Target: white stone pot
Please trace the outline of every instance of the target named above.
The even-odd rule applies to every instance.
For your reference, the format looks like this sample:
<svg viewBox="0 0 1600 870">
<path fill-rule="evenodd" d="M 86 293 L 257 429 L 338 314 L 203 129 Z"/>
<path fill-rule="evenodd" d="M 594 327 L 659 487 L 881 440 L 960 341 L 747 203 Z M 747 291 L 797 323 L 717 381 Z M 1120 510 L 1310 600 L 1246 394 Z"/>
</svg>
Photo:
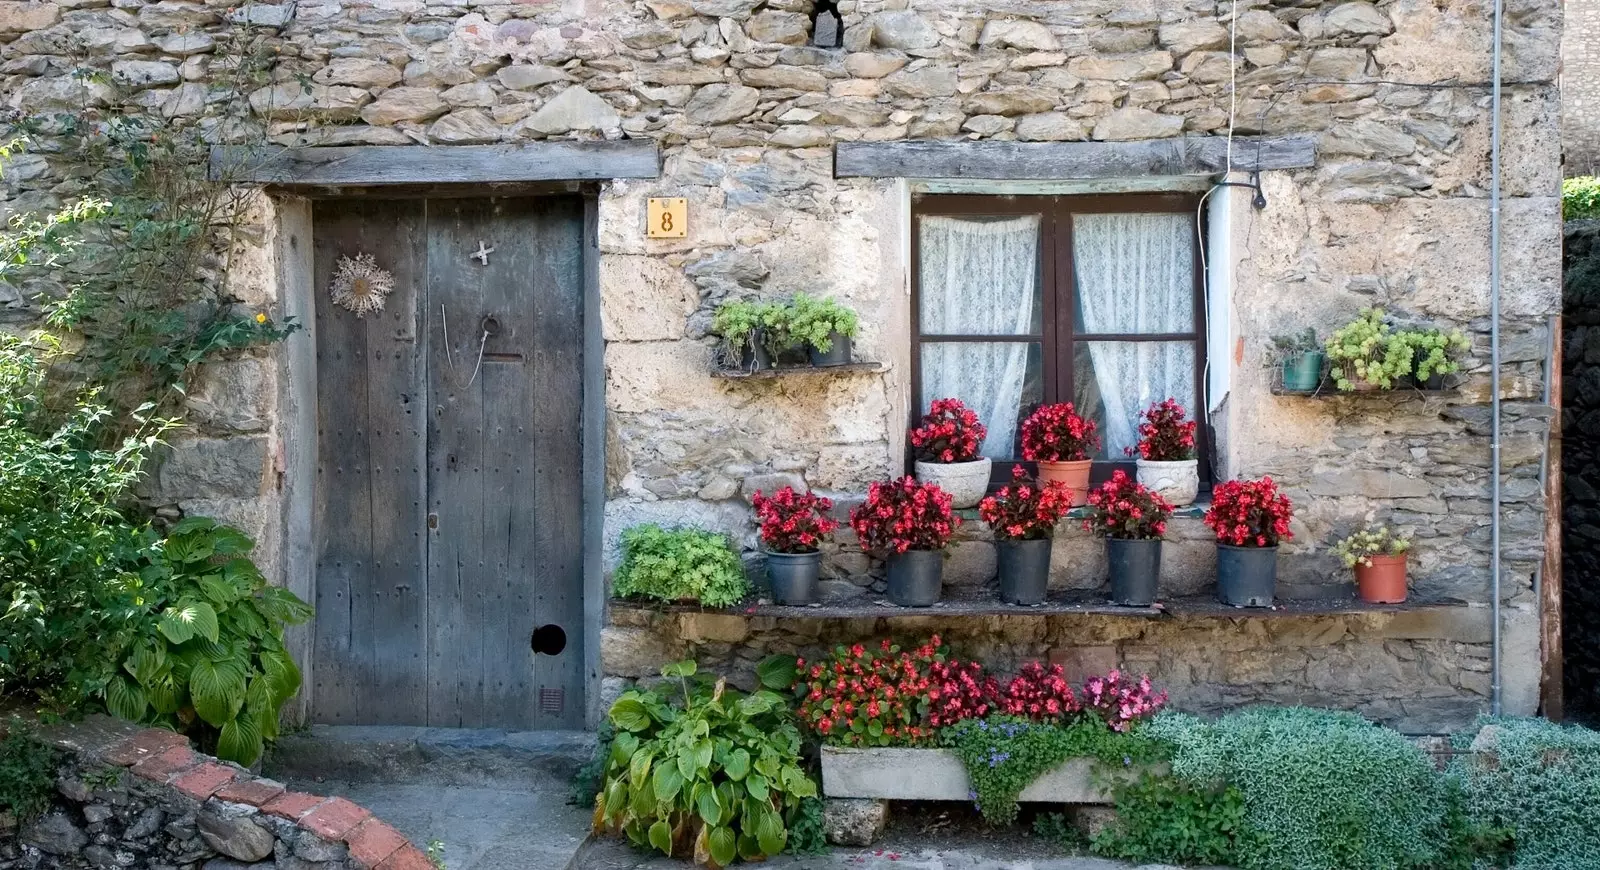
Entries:
<svg viewBox="0 0 1600 870">
<path fill-rule="evenodd" d="M 1138 483 L 1157 493 L 1175 506 L 1189 505 L 1195 501 L 1199 488 L 1198 460 L 1164 461 L 1152 461 L 1137 459 L 1136 464 L 1136 478 Z"/>
<path fill-rule="evenodd" d="M 956 509 L 969 508 L 978 504 L 987 492 L 991 471 L 991 461 L 988 457 L 972 461 L 956 463 L 931 463 L 918 460 L 915 464 L 916 476 L 920 483 L 937 485 L 952 496 L 952 507 Z"/>
</svg>

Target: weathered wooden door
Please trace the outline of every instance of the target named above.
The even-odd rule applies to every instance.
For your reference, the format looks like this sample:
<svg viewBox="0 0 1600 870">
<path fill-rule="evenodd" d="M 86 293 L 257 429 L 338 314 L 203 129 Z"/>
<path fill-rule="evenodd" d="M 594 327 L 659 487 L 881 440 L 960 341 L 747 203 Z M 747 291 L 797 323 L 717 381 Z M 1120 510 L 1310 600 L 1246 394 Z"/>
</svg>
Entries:
<svg viewBox="0 0 1600 870">
<path fill-rule="evenodd" d="M 349 724 L 420 724 L 451 727 L 576 728 L 584 725 L 580 451 L 583 250 L 581 198 L 345 200 L 318 203 L 314 213 L 319 414 L 317 611 L 312 682 L 314 721 Z M 333 301 L 329 288 L 342 260 L 369 253 L 393 280 L 383 310 L 360 317 Z"/>
</svg>

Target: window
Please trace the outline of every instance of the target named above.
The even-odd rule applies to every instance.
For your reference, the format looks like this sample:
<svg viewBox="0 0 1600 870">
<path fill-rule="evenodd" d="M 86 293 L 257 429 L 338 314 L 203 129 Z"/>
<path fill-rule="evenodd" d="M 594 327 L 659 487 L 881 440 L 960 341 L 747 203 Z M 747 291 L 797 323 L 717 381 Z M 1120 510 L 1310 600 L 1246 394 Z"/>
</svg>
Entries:
<svg viewBox="0 0 1600 870">
<path fill-rule="evenodd" d="M 1133 465 L 1123 449 L 1137 444 L 1138 415 L 1148 404 L 1172 396 L 1197 416 L 1202 402 L 1205 332 L 1197 227 L 1198 197 L 1179 193 L 1117 196 L 1008 197 L 937 195 L 920 196 L 913 205 L 913 255 L 914 387 L 922 412 L 934 398 L 954 396 L 976 410 L 990 431 L 981 452 L 996 461 L 995 479 L 1009 479 L 1009 462 L 1020 460 L 1020 424 L 1039 404 L 1068 401 L 1098 421 L 1104 447 L 1096 458 L 1096 479 L 1106 478 L 1117 464 Z M 1197 444 L 1203 478 L 1208 473 L 1206 433 L 1202 425 Z"/>
</svg>

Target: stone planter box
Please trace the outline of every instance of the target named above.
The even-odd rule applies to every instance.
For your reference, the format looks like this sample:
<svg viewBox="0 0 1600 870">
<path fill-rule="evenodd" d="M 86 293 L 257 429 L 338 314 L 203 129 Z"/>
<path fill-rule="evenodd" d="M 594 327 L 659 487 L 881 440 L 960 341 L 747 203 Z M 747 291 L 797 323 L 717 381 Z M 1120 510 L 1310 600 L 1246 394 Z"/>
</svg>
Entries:
<svg viewBox="0 0 1600 870">
<path fill-rule="evenodd" d="M 902 748 L 851 749 L 823 746 L 821 756 L 823 794 L 829 799 L 842 798 L 892 800 L 970 801 L 972 790 L 966 770 L 958 755 L 951 750 Z M 1089 758 L 1075 758 L 1044 774 L 1022 791 L 1018 801 L 1072 804 L 1110 804 L 1110 796 L 1094 784 L 1093 771 L 1101 765 Z M 1107 772 L 1118 778 L 1132 779 L 1142 772 L 1144 768 L 1132 768 L 1128 770 Z"/>
</svg>

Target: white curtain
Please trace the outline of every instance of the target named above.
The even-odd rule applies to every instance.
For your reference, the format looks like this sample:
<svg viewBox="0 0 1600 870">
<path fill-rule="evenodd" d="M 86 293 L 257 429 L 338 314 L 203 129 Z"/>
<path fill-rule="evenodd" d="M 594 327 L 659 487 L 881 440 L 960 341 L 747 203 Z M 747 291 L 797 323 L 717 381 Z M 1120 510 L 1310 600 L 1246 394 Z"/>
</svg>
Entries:
<svg viewBox="0 0 1600 870">
<path fill-rule="evenodd" d="M 1194 332 L 1194 230 L 1191 216 L 1185 213 L 1074 214 L 1073 230 L 1079 313 L 1083 334 L 1137 334 Z M 1137 445 L 1137 415 L 1151 403 L 1173 397 L 1195 416 L 1195 350 L 1193 342 L 1126 342 L 1094 341 L 1086 343 L 1104 416 L 1103 440 L 1107 457 L 1120 460 L 1126 447 Z M 1085 381 L 1079 354 L 1079 382 Z"/>
<path fill-rule="evenodd" d="M 926 335 L 1028 335 L 1033 331 L 1038 295 L 1039 216 L 1027 216 L 997 220 L 979 220 L 929 216 L 921 219 L 920 256 L 921 334 Z M 1029 343 L 1020 342 L 930 342 L 922 345 L 922 411 L 935 399 L 954 396 L 976 411 L 989 430 L 980 453 L 996 460 L 1011 459 L 1027 372 Z"/>
</svg>

